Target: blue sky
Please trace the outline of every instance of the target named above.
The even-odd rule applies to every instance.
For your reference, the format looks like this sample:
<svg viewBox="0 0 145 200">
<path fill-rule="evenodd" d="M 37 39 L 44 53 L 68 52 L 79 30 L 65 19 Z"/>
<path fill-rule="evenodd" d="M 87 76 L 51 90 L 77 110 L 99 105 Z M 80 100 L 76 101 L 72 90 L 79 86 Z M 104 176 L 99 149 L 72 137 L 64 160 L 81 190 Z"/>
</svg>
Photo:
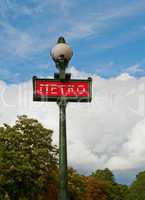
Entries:
<svg viewBox="0 0 145 200">
<path fill-rule="evenodd" d="M 39 0 L 25 0 L 21 1 L 17 0 L 0 0 L 0 79 L 4 80 L 11 83 L 20 82 L 30 80 L 33 75 L 42 76 L 47 76 L 48 74 L 52 74 L 55 69 L 52 61 L 49 55 L 50 50 L 53 46 L 60 35 L 63 35 L 73 48 L 74 55 L 70 64 L 74 66 L 79 70 L 92 73 L 93 74 L 98 74 L 103 77 L 107 78 L 118 75 L 122 73 L 127 72 L 137 77 L 144 76 L 145 74 L 145 1 L 112 0 L 108 1 L 102 0 L 96 0 L 91 3 L 87 0 L 74 1 L 62 0 L 47 0 L 43 1 Z"/>
</svg>

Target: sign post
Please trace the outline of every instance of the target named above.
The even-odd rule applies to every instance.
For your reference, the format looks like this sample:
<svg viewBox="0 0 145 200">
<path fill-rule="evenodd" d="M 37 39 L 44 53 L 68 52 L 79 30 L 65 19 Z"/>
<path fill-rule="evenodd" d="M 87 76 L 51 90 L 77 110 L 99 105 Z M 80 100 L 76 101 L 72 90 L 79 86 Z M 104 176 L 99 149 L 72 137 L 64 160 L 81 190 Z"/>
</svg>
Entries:
<svg viewBox="0 0 145 200">
<path fill-rule="evenodd" d="M 66 200 L 68 199 L 67 192 L 67 184 L 68 180 L 67 173 L 67 146 L 66 129 L 66 103 L 65 101 L 61 101 L 58 103 L 59 107 L 59 113 L 60 117 L 59 128 L 60 133 L 59 134 L 59 154 L 60 152 L 59 159 L 59 164 L 60 182 L 60 194 L 59 199 L 62 200 Z"/>
<path fill-rule="evenodd" d="M 33 101 L 50 102 L 55 102 L 58 104 L 59 108 L 59 177 L 60 181 L 59 196 L 59 200 L 67 200 L 69 199 L 68 195 L 67 186 L 68 179 L 67 178 L 67 147 L 66 124 L 66 106 L 68 102 L 91 102 L 92 96 L 92 80 L 93 79 L 89 78 L 85 80 L 71 79 L 70 80 L 71 74 L 65 73 L 65 70 L 68 65 L 68 63 L 72 56 L 72 51 L 70 47 L 66 44 L 64 38 L 60 37 L 57 44 L 52 50 L 51 54 L 56 64 L 56 66 L 59 70 L 59 73 L 54 75 L 54 79 L 45 79 L 34 77 L 33 78 Z"/>
</svg>

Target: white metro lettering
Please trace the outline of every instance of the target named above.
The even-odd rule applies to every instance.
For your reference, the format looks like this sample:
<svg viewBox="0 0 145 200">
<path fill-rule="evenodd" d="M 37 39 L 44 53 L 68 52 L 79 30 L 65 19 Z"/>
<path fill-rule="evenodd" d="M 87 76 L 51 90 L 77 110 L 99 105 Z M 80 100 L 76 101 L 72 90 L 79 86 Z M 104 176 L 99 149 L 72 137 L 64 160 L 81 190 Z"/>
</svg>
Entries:
<svg viewBox="0 0 145 200">
<path fill-rule="evenodd" d="M 77 93 L 80 95 L 82 95 L 86 93 L 86 87 L 85 89 L 84 85 L 78 85 L 77 88 Z"/>
</svg>

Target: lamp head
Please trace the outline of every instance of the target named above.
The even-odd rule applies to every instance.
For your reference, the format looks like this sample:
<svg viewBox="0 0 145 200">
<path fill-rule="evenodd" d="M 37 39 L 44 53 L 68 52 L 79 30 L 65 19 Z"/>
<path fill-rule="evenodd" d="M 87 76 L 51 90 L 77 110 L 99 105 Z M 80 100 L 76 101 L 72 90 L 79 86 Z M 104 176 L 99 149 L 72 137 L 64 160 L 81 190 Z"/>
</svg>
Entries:
<svg viewBox="0 0 145 200">
<path fill-rule="evenodd" d="M 68 63 L 70 60 L 73 54 L 73 52 L 71 48 L 65 41 L 64 37 L 59 37 L 57 43 L 52 49 L 50 55 L 51 53 L 51 56 L 56 64 L 57 67 L 59 67 L 58 65 L 63 62 L 65 66 L 65 68 L 67 67 Z"/>
</svg>

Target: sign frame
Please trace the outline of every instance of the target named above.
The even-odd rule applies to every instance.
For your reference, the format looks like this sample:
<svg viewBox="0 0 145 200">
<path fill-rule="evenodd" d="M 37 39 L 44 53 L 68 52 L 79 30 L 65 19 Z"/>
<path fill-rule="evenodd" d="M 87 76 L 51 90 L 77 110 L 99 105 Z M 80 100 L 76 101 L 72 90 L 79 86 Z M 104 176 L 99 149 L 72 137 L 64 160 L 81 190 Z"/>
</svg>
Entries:
<svg viewBox="0 0 145 200">
<path fill-rule="evenodd" d="M 66 101 L 67 102 L 91 102 L 92 98 L 92 78 L 90 77 L 87 79 L 68 79 L 68 80 L 66 79 L 62 81 L 58 80 L 60 79 L 55 79 L 39 78 L 35 76 L 33 78 L 33 101 L 46 102 L 60 102 L 62 99 Z M 56 82 L 56 81 L 64 83 L 75 82 L 87 82 L 88 84 L 88 96 L 83 96 L 85 97 L 81 96 L 42 96 L 44 95 L 39 96 L 37 95 L 36 90 L 36 82 L 37 80 L 46 82 L 47 81 Z"/>
</svg>

